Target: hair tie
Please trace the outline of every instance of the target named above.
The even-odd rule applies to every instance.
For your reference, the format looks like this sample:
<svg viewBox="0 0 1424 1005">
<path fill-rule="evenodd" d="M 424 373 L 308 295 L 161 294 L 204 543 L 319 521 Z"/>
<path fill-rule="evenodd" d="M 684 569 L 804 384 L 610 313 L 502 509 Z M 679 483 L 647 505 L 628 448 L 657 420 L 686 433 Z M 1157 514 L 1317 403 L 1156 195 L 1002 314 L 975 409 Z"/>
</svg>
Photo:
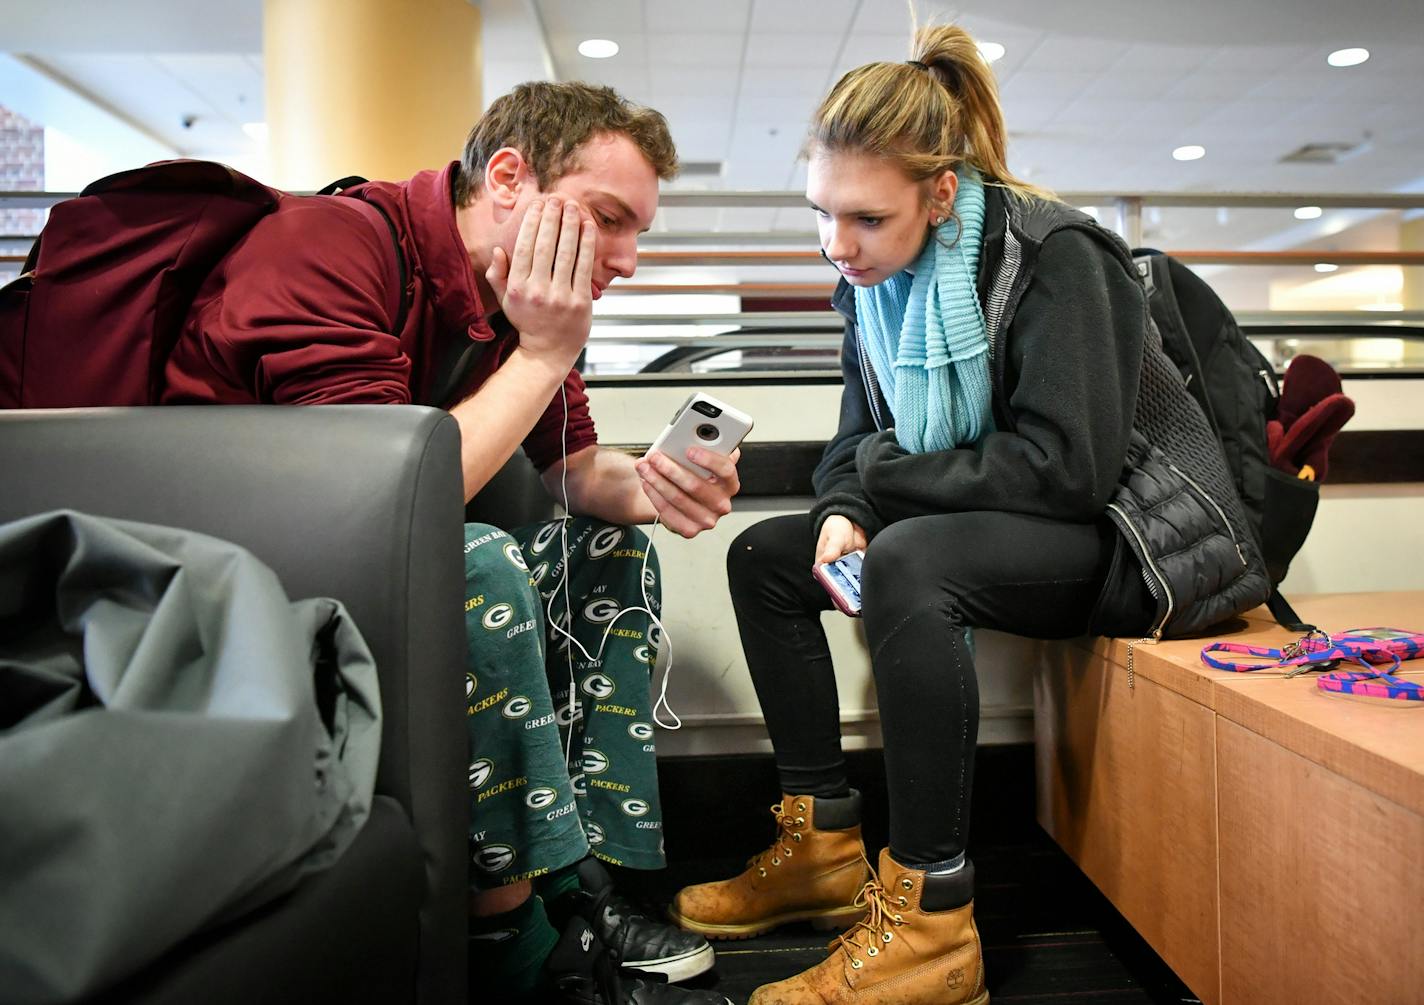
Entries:
<svg viewBox="0 0 1424 1005">
<path fill-rule="evenodd" d="M 930 67 L 926 64 L 917 60 L 907 60 L 906 64 L 924 71 L 929 71 Z"/>
</svg>

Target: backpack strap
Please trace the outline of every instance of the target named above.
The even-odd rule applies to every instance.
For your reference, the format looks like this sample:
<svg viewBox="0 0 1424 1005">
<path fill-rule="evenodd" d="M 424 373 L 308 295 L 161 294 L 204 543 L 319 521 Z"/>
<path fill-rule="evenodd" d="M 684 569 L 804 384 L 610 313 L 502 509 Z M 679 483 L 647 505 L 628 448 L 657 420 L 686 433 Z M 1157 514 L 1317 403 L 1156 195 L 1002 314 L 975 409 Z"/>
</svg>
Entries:
<svg viewBox="0 0 1424 1005">
<path fill-rule="evenodd" d="M 1295 632 L 1312 632 L 1316 630 L 1315 626 L 1303 622 L 1279 590 L 1273 587 L 1270 597 L 1266 600 L 1266 606 L 1279 625 Z"/>
<path fill-rule="evenodd" d="M 404 326 L 408 311 L 408 305 L 405 293 L 408 281 L 407 266 L 396 228 L 388 213 L 378 205 L 362 198 L 360 201 L 376 210 L 385 222 L 390 235 L 395 254 L 399 287 L 397 316 L 394 323 L 392 334 L 398 338 Z M 368 179 L 361 176 L 351 175 L 332 181 L 314 194 L 321 196 L 335 196 L 347 189 L 368 183 Z"/>
<path fill-rule="evenodd" d="M 351 175 L 332 181 L 314 194 L 325 196 L 335 195 L 346 189 L 368 183 L 369 180 L 361 176 Z"/>
<path fill-rule="evenodd" d="M 406 292 L 408 280 L 406 261 L 400 243 L 398 233 L 393 221 L 383 208 L 373 203 L 365 202 L 377 210 L 387 226 L 395 253 L 398 276 L 398 309 L 392 332 L 398 339 L 404 326 L 408 311 Z"/>
</svg>

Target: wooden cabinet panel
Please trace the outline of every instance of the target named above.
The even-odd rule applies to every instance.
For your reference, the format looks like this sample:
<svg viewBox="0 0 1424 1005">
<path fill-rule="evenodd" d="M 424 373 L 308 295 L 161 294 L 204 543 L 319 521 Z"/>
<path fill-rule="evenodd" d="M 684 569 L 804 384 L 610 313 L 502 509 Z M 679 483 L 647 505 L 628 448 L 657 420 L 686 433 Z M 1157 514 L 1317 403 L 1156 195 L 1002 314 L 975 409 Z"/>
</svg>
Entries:
<svg viewBox="0 0 1424 1005">
<path fill-rule="evenodd" d="M 1219 785 L 1222 1002 L 1297 1005 L 1302 1002 L 1398 1005 L 1424 1002 L 1424 950 L 1414 935 L 1415 922 L 1424 903 L 1424 871 L 1418 867 L 1424 844 L 1424 818 L 1231 721 L 1220 719 L 1217 728 L 1217 764 Z"/>
<path fill-rule="evenodd" d="M 1044 645 L 1035 678 L 1035 718 L 1039 822 L 1205 1004 L 1218 1002 L 1218 979 L 1214 715 L 1212 711 L 1139 674 L 1134 689 L 1128 689 L 1124 671 L 1083 649 L 1067 645 Z"/>
</svg>

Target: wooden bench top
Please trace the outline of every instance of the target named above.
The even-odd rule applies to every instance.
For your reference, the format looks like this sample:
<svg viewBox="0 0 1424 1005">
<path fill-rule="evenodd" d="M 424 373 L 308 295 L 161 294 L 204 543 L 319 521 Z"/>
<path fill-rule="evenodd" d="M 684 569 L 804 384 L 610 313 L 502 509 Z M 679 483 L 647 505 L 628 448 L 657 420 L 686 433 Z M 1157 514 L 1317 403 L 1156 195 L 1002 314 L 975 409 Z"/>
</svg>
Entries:
<svg viewBox="0 0 1424 1005">
<path fill-rule="evenodd" d="M 1287 679 L 1281 673 L 1215 671 L 1200 662 L 1200 651 L 1209 638 L 1134 645 L 1135 674 L 1180 694 L 1228 719 L 1417 813 L 1424 815 L 1424 702 L 1389 700 L 1328 693 L 1316 687 L 1314 672 Z M 1290 599 L 1302 620 L 1328 631 L 1380 626 L 1424 631 L 1424 591 L 1303 596 Z M 1241 619 L 1230 633 L 1216 638 L 1277 648 L 1299 636 L 1276 624 L 1263 607 Z M 1084 639 L 1074 643 L 1117 666 L 1126 668 L 1129 639 Z M 1424 682 L 1423 659 L 1402 664 L 1401 675 Z"/>
</svg>

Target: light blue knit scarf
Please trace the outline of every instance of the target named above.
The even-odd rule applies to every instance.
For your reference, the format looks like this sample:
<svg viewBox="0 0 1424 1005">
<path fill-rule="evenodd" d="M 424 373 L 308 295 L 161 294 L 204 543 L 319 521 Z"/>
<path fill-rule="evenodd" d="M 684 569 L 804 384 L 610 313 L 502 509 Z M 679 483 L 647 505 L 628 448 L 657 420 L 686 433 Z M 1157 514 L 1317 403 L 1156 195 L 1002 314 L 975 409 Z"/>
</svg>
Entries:
<svg viewBox="0 0 1424 1005">
<path fill-rule="evenodd" d="M 961 171 L 951 219 L 933 230 L 914 266 L 872 287 L 854 289 L 857 316 L 871 363 L 893 412 L 898 444 L 913 454 L 977 443 L 992 427 L 987 333 L 976 284 L 985 210 L 984 188 L 977 173 L 967 168 Z"/>
</svg>

